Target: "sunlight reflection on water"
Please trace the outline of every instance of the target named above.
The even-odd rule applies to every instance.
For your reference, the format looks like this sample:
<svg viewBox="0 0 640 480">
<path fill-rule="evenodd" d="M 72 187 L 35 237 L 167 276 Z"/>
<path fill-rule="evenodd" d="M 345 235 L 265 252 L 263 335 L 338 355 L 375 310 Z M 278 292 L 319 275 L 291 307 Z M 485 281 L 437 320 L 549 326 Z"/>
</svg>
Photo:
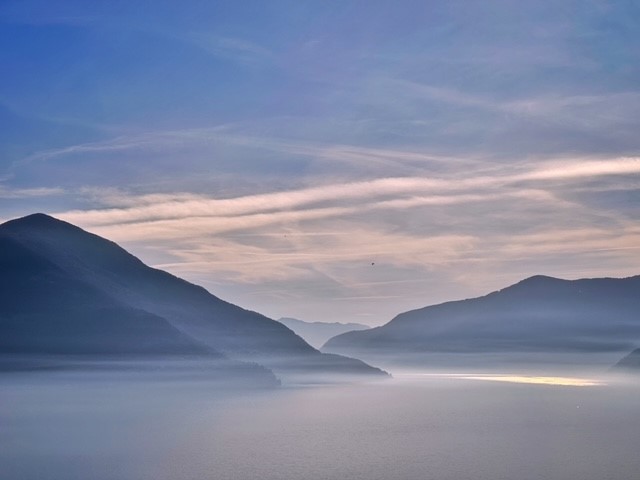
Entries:
<svg viewBox="0 0 640 480">
<path fill-rule="evenodd" d="M 450 378 L 468 380 L 475 380 L 499 382 L 527 384 L 555 386 L 589 387 L 598 386 L 603 386 L 607 384 L 600 380 L 585 378 L 554 376 L 522 375 L 506 374 L 466 374 L 462 373 L 454 374 L 448 373 L 444 374 L 428 373 L 407 373 L 405 374 L 396 374 L 396 378 L 416 379 L 422 377 L 429 377 Z"/>
</svg>

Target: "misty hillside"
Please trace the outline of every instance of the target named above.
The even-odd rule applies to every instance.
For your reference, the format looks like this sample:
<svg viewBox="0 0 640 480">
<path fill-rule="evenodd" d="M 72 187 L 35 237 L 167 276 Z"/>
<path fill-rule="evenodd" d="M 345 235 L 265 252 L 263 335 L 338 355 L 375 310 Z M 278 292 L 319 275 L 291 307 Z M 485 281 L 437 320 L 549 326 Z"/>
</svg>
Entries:
<svg viewBox="0 0 640 480">
<path fill-rule="evenodd" d="M 330 339 L 322 350 L 341 353 L 370 353 L 401 354 L 415 352 L 598 352 L 631 350 L 640 338 L 640 276 L 620 279 L 604 278 L 569 281 L 545 276 L 534 276 L 502 290 L 477 298 L 440 304 L 402 313 L 383 326 L 360 332 L 349 332 Z"/>
<path fill-rule="evenodd" d="M 326 341 L 335 336 L 349 331 L 364 330 L 371 328 L 369 326 L 357 323 L 343 323 L 335 322 L 331 323 L 321 322 L 306 322 L 298 319 L 286 317 L 283 317 L 277 320 L 282 323 L 292 330 L 315 348 L 319 348 L 326 343 Z"/>
<path fill-rule="evenodd" d="M 619 361 L 615 366 L 616 368 L 636 371 L 640 373 L 640 348 L 633 351 Z"/>
<path fill-rule="evenodd" d="M 360 361 L 320 353 L 280 323 L 217 298 L 201 287 L 189 283 L 166 272 L 149 267 L 114 243 L 41 213 L 0 224 L 0 352 L 8 353 L 159 354 L 200 354 L 268 364 L 272 361 L 280 367 L 291 365 L 312 365 L 317 369 L 380 373 Z"/>
</svg>

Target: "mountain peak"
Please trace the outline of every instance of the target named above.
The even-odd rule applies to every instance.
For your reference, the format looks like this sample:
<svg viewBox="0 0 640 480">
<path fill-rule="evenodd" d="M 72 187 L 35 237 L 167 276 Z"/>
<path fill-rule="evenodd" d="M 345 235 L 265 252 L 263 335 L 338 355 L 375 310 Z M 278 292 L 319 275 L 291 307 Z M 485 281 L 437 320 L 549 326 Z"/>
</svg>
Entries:
<svg viewBox="0 0 640 480">
<path fill-rule="evenodd" d="M 523 284 L 542 283 L 556 281 L 562 280 L 555 277 L 548 276 L 546 275 L 538 274 L 524 279 L 517 283 Z"/>
<path fill-rule="evenodd" d="M 502 291 L 528 291 L 551 288 L 558 285 L 567 283 L 569 281 L 558 278 L 540 274 L 537 274 L 526 278 L 501 290 Z"/>
<path fill-rule="evenodd" d="M 58 227 L 63 226 L 67 226 L 71 227 L 72 225 L 68 223 L 51 216 L 44 213 L 34 213 L 32 214 L 5 222 L 2 226 L 11 226 L 28 227 L 32 228 L 34 227 L 38 228 L 56 226 Z"/>
<path fill-rule="evenodd" d="M 640 342 L 640 323 L 637 318 L 640 307 L 640 282 L 634 277 L 624 279 L 602 278 L 567 280 L 537 274 L 505 288 L 477 298 L 431 306 L 400 314 L 384 326 L 360 332 L 351 332 L 332 338 L 322 349 L 329 352 L 364 355 L 386 353 L 401 361 L 400 356 L 427 353 L 509 353 L 520 354 L 557 352 L 583 354 L 591 352 L 623 351 Z"/>
</svg>

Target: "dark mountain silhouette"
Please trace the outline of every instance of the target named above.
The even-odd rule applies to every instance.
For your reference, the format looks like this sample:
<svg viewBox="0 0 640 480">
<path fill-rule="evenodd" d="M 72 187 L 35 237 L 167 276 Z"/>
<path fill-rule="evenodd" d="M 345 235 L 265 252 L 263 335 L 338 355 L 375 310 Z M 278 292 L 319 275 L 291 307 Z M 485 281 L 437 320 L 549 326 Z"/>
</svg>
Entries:
<svg viewBox="0 0 640 480">
<path fill-rule="evenodd" d="M 67 223 L 43 214 L 36 214 L 0 224 L 0 352 L 17 354 L 54 353 L 77 354 L 189 354 L 255 362 L 283 369 L 300 365 L 322 370 L 355 373 L 382 373 L 358 360 L 320 353 L 280 323 L 217 298 L 204 289 L 165 272 L 149 267 L 114 243 Z"/>
<path fill-rule="evenodd" d="M 331 323 L 321 322 L 306 322 L 298 319 L 287 317 L 283 317 L 278 320 L 297 334 L 310 344 L 316 348 L 320 348 L 326 341 L 335 336 L 349 331 L 358 330 L 365 330 L 372 327 L 357 323 L 343 323 L 335 322 Z"/>
<path fill-rule="evenodd" d="M 617 369 L 630 370 L 640 373 L 640 348 L 634 350 L 626 356 L 619 361 L 614 367 Z"/>
<path fill-rule="evenodd" d="M 640 276 L 620 279 L 606 278 L 569 281 L 545 276 L 534 276 L 502 290 L 477 298 L 440 304 L 402 313 L 383 326 L 360 332 L 349 332 L 330 339 L 322 350 L 334 352 L 404 354 L 408 353 L 431 352 L 475 353 L 480 352 L 586 352 L 630 351 L 640 338 Z"/>
</svg>

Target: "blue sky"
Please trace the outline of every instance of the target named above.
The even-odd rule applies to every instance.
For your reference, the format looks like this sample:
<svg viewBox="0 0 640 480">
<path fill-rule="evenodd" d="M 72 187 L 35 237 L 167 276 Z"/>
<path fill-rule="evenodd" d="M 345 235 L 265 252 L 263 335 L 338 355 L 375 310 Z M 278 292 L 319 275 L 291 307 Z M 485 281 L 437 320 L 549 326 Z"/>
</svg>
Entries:
<svg viewBox="0 0 640 480">
<path fill-rule="evenodd" d="M 486 293 L 538 272 L 568 278 L 640 274 L 640 4 L 630 1 L 313 1 L 54 2 L 0 1 L 0 218 L 7 219 L 38 211 L 52 214 L 119 242 L 147 262 L 202 284 L 223 298 L 275 317 L 381 324 L 405 309 Z"/>
</svg>

